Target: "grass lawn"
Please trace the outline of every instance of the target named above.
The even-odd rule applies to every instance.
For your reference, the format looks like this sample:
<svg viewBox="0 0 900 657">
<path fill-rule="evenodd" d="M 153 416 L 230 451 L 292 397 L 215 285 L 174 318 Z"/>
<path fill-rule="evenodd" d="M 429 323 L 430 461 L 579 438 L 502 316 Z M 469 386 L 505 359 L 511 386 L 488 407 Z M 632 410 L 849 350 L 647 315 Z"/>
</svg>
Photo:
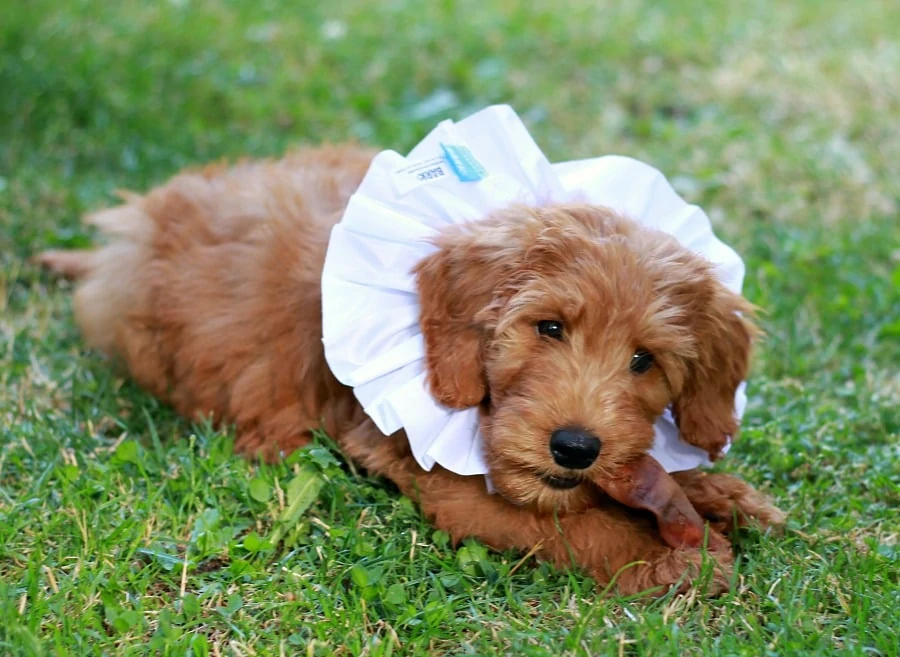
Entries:
<svg viewBox="0 0 900 657">
<path fill-rule="evenodd" d="M 0 14 L 0 655 L 825 655 L 897 656 L 900 621 L 900 221 L 900 3 L 874 0 L 703 2 L 699 0 L 386 2 L 241 0 L 97 1 L 6 2 Z M 88 244 L 78 215 L 110 203 L 116 187 L 145 188 L 188 164 L 239 154 L 276 155 L 292 144 L 352 138 L 403 151 L 437 122 L 498 101 L 516 107 L 552 160 L 619 152 L 649 161 L 668 174 L 682 193 L 708 210 L 719 231 L 748 261 L 747 297 L 767 310 L 743 436 L 724 465 L 772 494 L 791 517 L 785 536 L 742 535 L 733 593 L 712 601 L 689 595 L 650 603 L 599 596 L 591 579 L 469 544 L 455 550 L 391 487 L 342 467 L 328 441 L 277 466 L 260 466 L 232 456 L 228 434 L 182 421 L 82 348 L 70 311 L 70 285 L 49 279 L 26 261 L 37 249 Z"/>
</svg>

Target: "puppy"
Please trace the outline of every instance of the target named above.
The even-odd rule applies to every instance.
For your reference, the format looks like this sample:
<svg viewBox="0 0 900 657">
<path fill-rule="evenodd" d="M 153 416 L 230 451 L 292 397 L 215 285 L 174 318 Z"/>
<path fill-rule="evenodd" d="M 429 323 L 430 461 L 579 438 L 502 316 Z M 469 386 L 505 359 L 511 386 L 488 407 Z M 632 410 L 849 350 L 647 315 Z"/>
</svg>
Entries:
<svg viewBox="0 0 900 657">
<path fill-rule="evenodd" d="M 209 416 L 235 426 L 237 451 L 271 460 L 305 445 L 319 427 L 335 438 L 345 454 L 370 472 L 389 478 L 455 541 L 473 536 L 495 549 L 530 551 L 555 564 L 580 566 L 603 587 L 612 581 L 622 594 L 687 587 L 698 574 L 704 553 L 665 545 L 650 515 L 615 503 L 589 482 L 643 455 L 653 442 L 653 421 L 671 405 L 685 440 L 716 454 L 737 431 L 733 403 L 736 387 L 746 376 L 753 332 L 750 305 L 716 281 L 710 264 L 663 233 L 647 230 L 607 209 L 592 206 L 512 207 L 476 222 L 449 228 L 438 238 L 436 251 L 416 266 L 429 384 L 435 399 L 451 408 L 478 407 L 494 492 L 487 491 L 483 477 L 461 477 L 437 466 L 427 473 L 416 464 L 403 433 L 382 436 L 347 389 L 329 372 L 322 347 L 320 280 L 329 235 L 375 154 L 353 146 L 302 150 L 277 161 L 256 161 L 185 172 L 144 196 L 125 194 L 124 204 L 89 218 L 109 239 L 95 251 L 46 252 L 38 258 L 46 266 L 79 280 L 74 311 L 87 343 L 122 362 L 135 381 L 188 417 Z M 673 475 L 714 533 L 752 522 L 765 526 L 781 523 L 783 514 L 754 489 L 733 476 L 689 471 Z M 730 546 L 724 539 L 708 549 L 714 566 L 708 593 L 727 589 L 733 564 Z"/>
</svg>

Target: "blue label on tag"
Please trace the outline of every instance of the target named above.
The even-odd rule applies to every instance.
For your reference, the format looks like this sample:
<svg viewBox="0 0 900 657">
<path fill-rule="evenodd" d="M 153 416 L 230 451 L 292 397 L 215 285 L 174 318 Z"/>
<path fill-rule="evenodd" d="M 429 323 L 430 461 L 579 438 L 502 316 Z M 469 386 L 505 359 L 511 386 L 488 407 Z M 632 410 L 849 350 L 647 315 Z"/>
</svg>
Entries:
<svg viewBox="0 0 900 657">
<path fill-rule="evenodd" d="M 485 169 L 466 146 L 440 143 L 441 148 L 447 162 L 460 181 L 465 182 L 475 182 L 481 180 L 486 177 L 487 173 Z"/>
</svg>

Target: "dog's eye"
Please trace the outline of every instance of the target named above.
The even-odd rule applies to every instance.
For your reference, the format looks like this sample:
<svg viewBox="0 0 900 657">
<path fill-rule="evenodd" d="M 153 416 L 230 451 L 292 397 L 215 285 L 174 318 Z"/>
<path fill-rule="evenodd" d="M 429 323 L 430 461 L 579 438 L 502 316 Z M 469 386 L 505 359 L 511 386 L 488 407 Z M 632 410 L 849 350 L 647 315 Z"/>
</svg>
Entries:
<svg viewBox="0 0 900 657">
<path fill-rule="evenodd" d="M 654 362 L 653 356 L 650 352 L 640 349 L 633 354 L 630 364 L 630 371 L 636 374 L 642 374 L 647 372 L 652 366 Z"/>
<path fill-rule="evenodd" d="M 537 330 L 539 334 L 559 340 L 563 340 L 563 326 L 562 322 L 554 320 L 545 320 L 537 323 Z"/>
</svg>

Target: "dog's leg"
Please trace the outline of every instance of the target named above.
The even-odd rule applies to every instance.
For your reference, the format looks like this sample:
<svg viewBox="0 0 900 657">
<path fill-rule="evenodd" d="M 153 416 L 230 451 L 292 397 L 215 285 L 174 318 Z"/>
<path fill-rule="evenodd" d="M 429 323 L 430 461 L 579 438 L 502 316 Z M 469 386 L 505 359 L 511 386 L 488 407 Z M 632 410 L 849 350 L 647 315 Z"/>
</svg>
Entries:
<svg viewBox="0 0 900 657">
<path fill-rule="evenodd" d="M 279 390 L 267 391 L 268 396 L 250 400 L 235 399 L 231 414 L 238 419 L 235 444 L 236 451 L 247 456 L 261 458 L 267 461 L 276 461 L 313 441 L 314 430 L 320 429 L 332 436 L 340 435 L 349 427 L 359 425 L 365 416 L 363 411 L 356 403 L 349 389 L 337 389 L 330 393 L 330 404 L 317 404 L 314 385 L 299 391 L 286 390 L 282 400 L 278 399 Z M 315 416 L 309 409 L 318 407 L 320 412 Z M 251 389 L 247 394 L 255 394 Z M 243 391 L 236 389 L 235 394 Z"/>
<path fill-rule="evenodd" d="M 424 513 L 456 540 L 471 536 L 498 550 L 514 549 L 525 552 L 535 548 L 538 557 L 561 567 L 580 567 L 603 588 L 613 581 L 613 590 L 626 595 L 646 592 L 651 595 L 661 595 L 674 586 L 682 592 L 698 580 L 705 558 L 711 562 L 711 575 L 706 592 L 716 595 L 728 589 L 732 565 L 731 544 L 723 539 L 720 550 L 706 557 L 700 550 L 674 550 L 661 541 L 655 522 L 649 516 L 615 505 L 589 509 L 584 512 L 557 517 L 514 506 L 497 495 L 489 495 L 479 477 L 457 477 L 442 470 L 416 479 L 418 491 L 404 491 L 419 501 Z"/>
<path fill-rule="evenodd" d="M 497 550 L 534 551 L 538 557 L 562 567 L 575 566 L 585 570 L 602 588 L 614 580 L 614 589 L 623 594 L 640 593 L 661 594 L 673 587 L 683 590 L 696 581 L 704 561 L 709 560 L 712 566 L 706 593 L 716 594 L 728 589 L 733 560 L 729 542 L 722 540 L 723 548 L 711 554 L 696 550 L 675 550 L 664 545 L 652 516 L 614 504 L 560 517 L 538 513 L 531 508 L 514 506 L 499 496 L 488 493 L 482 477 L 460 477 L 437 467 L 430 472 L 421 471 L 410 454 L 403 434 L 385 437 L 367 420 L 359 426 L 343 436 L 340 442 L 346 453 L 371 472 L 386 476 L 399 486 L 403 493 L 418 502 L 424 513 L 436 527 L 448 532 L 455 542 L 471 536 Z"/>
<path fill-rule="evenodd" d="M 764 495 L 736 476 L 722 473 L 710 473 L 700 470 L 690 470 L 671 474 L 673 478 L 679 483 L 698 512 L 716 529 L 725 533 L 731 533 L 741 527 L 754 526 L 764 529 L 784 525 L 785 515 Z"/>
<path fill-rule="evenodd" d="M 311 430 L 298 428 L 294 431 L 286 431 L 274 434 L 262 427 L 254 426 L 238 429 L 235 441 L 235 452 L 251 458 L 259 458 L 268 462 L 276 462 L 292 452 L 309 444 L 313 438 Z"/>
</svg>

